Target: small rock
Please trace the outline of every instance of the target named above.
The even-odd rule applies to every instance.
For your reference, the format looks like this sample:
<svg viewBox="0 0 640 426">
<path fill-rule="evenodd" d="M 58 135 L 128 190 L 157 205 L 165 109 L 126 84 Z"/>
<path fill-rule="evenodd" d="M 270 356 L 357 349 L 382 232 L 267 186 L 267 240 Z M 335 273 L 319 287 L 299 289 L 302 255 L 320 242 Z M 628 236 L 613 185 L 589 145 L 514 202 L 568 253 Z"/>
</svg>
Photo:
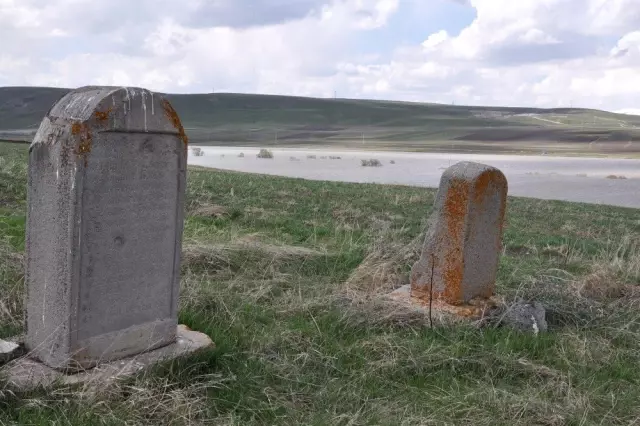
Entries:
<svg viewBox="0 0 640 426">
<path fill-rule="evenodd" d="M 502 322 L 503 324 L 520 331 L 527 332 L 532 332 L 537 335 L 538 333 L 547 331 L 548 327 L 545 317 L 546 311 L 543 305 L 538 302 L 524 303 L 526 302 L 518 302 L 507 307 L 503 315 Z"/>
<path fill-rule="evenodd" d="M 0 340 L 0 364 L 6 363 L 20 356 L 21 350 L 21 345 L 17 343 L 8 341 Z"/>
<path fill-rule="evenodd" d="M 221 218 L 228 215 L 228 210 L 226 207 L 217 205 L 204 205 L 197 208 L 193 211 L 193 215 L 198 216 L 204 217 Z M 231 194 L 233 197 L 233 188 Z"/>
</svg>

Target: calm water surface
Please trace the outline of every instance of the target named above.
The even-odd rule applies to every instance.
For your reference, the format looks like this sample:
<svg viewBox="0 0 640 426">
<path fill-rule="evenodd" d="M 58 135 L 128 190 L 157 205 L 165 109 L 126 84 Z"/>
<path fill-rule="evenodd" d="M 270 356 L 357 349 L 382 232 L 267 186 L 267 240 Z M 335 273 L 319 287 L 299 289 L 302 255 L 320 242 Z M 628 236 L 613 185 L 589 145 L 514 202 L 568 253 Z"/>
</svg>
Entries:
<svg viewBox="0 0 640 426">
<path fill-rule="evenodd" d="M 442 173 L 446 168 L 460 161 L 474 161 L 498 167 L 505 173 L 509 184 L 509 195 L 602 204 L 640 208 L 640 160 L 620 159 L 468 154 L 375 152 L 323 150 L 273 149 L 274 159 L 260 159 L 256 158 L 259 148 L 201 147 L 204 156 L 194 156 L 190 150 L 188 164 L 229 170 L 319 180 L 392 184 L 432 187 L 437 187 Z M 382 162 L 382 167 L 361 167 L 361 159 L 376 158 Z M 610 175 L 623 176 L 628 179 L 608 179 Z M 342 159 L 329 159 L 328 156 L 338 156 Z M 238 156 L 241 152 L 245 154 L 244 159 Z M 307 156 L 317 156 L 313 160 Z"/>
</svg>

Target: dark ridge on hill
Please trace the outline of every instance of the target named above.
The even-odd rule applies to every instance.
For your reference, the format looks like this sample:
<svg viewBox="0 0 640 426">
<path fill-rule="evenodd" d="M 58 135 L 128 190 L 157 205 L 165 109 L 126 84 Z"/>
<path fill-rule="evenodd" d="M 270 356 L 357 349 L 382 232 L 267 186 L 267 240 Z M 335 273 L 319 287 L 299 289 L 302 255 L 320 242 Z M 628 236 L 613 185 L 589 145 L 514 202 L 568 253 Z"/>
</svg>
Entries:
<svg viewBox="0 0 640 426">
<path fill-rule="evenodd" d="M 391 101 L 295 97 L 291 96 L 218 93 L 214 94 L 166 94 L 180 115 L 191 141 L 195 143 L 218 145 L 278 145 L 287 146 L 316 145 L 359 146 L 364 142 L 395 148 L 422 149 L 432 143 L 451 141 L 463 144 L 470 141 L 487 144 L 503 142 L 524 143 L 582 143 L 629 142 L 640 141 L 640 117 L 589 109 L 569 108 L 542 109 L 538 108 L 469 106 Z M 0 91 L 0 138 L 30 140 L 48 109 L 70 89 L 58 88 L 24 87 L 2 87 Z"/>
</svg>

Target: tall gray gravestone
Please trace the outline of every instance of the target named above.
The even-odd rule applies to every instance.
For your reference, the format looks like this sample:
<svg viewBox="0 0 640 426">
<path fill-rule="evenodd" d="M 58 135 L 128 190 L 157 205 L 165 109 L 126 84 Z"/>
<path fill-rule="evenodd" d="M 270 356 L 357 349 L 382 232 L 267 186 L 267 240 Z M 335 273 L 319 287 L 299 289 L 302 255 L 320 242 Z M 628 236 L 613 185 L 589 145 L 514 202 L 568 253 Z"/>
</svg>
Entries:
<svg viewBox="0 0 640 426">
<path fill-rule="evenodd" d="M 187 142 L 184 130 L 176 113 L 167 100 L 144 89 L 108 87 L 83 87 L 69 93 L 54 105 L 43 120 L 30 148 L 29 163 L 27 233 L 26 239 L 27 328 L 26 345 L 33 357 L 50 367 L 62 370 L 90 368 L 100 363 L 116 360 L 164 346 L 176 341 L 178 295 L 186 170 Z"/>
</svg>

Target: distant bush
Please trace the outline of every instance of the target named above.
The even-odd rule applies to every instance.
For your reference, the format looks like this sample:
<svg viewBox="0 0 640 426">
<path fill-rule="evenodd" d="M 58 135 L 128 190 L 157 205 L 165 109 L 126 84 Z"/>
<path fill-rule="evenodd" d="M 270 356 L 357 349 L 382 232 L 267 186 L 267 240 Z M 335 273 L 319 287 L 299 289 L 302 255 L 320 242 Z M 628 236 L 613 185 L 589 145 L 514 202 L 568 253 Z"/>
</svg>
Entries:
<svg viewBox="0 0 640 426">
<path fill-rule="evenodd" d="M 329 159 L 334 160 L 341 160 L 341 157 L 339 156 L 329 156 Z"/>
<path fill-rule="evenodd" d="M 374 159 L 364 160 L 365 159 L 361 160 L 361 165 L 364 167 L 380 167 L 383 165 L 382 164 L 378 159 Z"/>
<path fill-rule="evenodd" d="M 317 159 L 316 155 L 307 155 L 307 159 L 315 159 L 313 160 Z"/>
<path fill-rule="evenodd" d="M 300 161 L 297 157 L 293 157 L 293 156 L 288 159 L 291 161 Z"/>
<path fill-rule="evenodd" d="M 267 149 L 261 149 L 259 153 L 257 154 L 257 158 L 268 159 L 273 159 L 274 157 L 273 152 Z"/>
<path fill-rule="evenodd" d="M 244 158 L 245 156 L 246 155 L 242 152 L 237 156 L 240 158 Z"/>
<path fill-rule="evenodd" d="M 618 176 L 614 175 L 611 175 L 607 176 L 607 179 L 619 179 L 623 180 L 627 179 L 627 177 L 622 175 Z"/>
<path fill-rule="evenodd" d="M 395 160 L 391 160 L 390 163 L 391 164 L 396 164 Z"/>
<path fill-rule="evenodd" d="M 191 150 L 194 156 L 204 156 L 204 153 L 201 148 L 197 147 L 192 147 Z"/>
</svg>

